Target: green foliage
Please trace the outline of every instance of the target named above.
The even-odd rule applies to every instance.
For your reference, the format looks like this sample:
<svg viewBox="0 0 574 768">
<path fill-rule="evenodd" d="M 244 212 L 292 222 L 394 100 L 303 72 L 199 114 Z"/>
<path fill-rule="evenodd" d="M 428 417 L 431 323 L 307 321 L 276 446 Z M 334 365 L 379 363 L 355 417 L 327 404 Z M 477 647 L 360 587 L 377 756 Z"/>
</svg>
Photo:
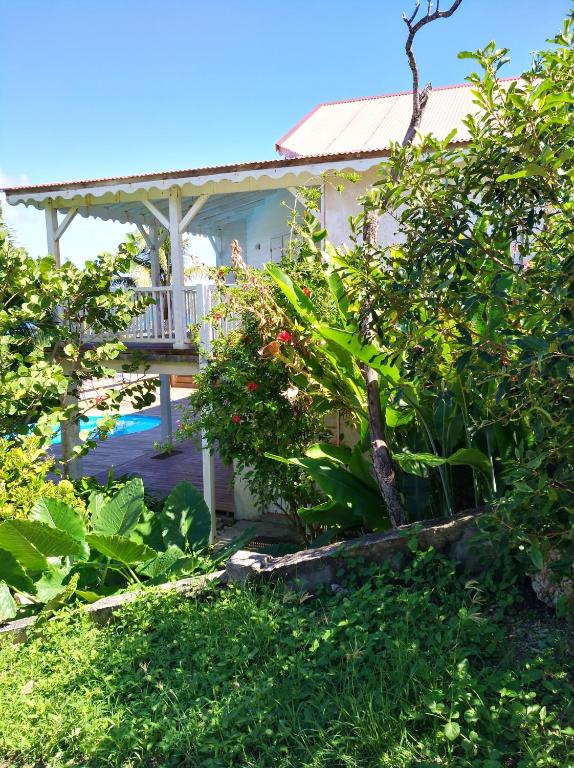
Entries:
<svg viewBox="0 0 574 768">
<path fill-rule="evenodd" d="M 216 306 L 209 319 L 216 328 L 227 319 L 234 319 L 239 328 L 217 336 L 207 366 L 195 378 L 197 389 L 190 398 L 190 408 L 181 421 L 180 436 L 198 436 L 203 432 L 210 447 L 217 450 L 224 461 L 235 464 L 235 470 L 247 483 L 257 503 L 263 508 L 276 503 L 288 514 L 294 514 L 299 506 L 311 503 L 316 493 L 304 473 L 294 466 L 280 466 L 266 456 L 266 452 L 302 451 L 315 441 L 327 435 L 322 420 L 328 403 L 324 402 L 319 406 L 303 393 L 299 396 L 280 348 L 289 344 L 276 340 L 281 328 L 282 308 L 274 315 L 273 337 L 266 319 L 278 296 L 270 281 L 257 270 L 246 268 L 236 274 L 237 284 L 225 285 L 225 270 L 218 270 L 215 275 L 220 292 L 221 303 Z M 289 267 L 285 258 L 284 267 L 297 272 L 309 290 L 314 290 L 315 281 L 310 266 L 293 262 Z"/>
<path fill-rule="evenodd" d="M 0 520 L 11 518 L 26 518 L 36 501 L 43 496 L 61 499 L 69 504 L 79 504 L 71 481 L 63 480 L 57 484 L 47 480 L 48 473 L 54 469 L 54 461 L 47 458 L 44 450 L 38 438 L 31 436 L 16 442 L 0 437 Z"/>
<path fill-rule="evenodd" d="M 137 586 L 149 579 L 165 581 L 183 574 L 201 573 L 212 569 L 245 541 L 232 542 L 228 548 L 212 557 L 208 548 L 211 515 L 202 497 L 188 482 L 180 482 L 173 490 L 160 511 L 156 515 L 144 505 L 144 485 L 139 477 L 126 481 L 112 496 L 95 489 L 90 495 L 87 510 L 73 507 L 58 499 L 43 497 L 36 501 L 27 520 L 8 519 L 0 523 L 0 621 L 13 618 L 17 610 L 10 589 L 18 599 L 22 596 L 33 606 L 21 610 L 51 609 L 76 597 L 90 601 L 126 588 Z"/>
<path fill-rule="evenodd" d="M 572 226 L 574 163 L 574 89 L 573 18 L 571 14 L 552 48 L 539 54 L 535 66 L 518 81 L 501 82 L 497 78 L 506 54 L 491 45 L 471 56 L 483 67 L 483 75 L 471 75 L 478 112 L 466 121 L 471 140 L 465 148 L 427 136 L 410 146 L 395 146 L 380 172 L 380 181 L 361 198 L 365 212 L 352 221 L 353 248 L 337 250 L 327 244 L 318 260 L 316 222 L 306 221 L 298 232 L 302 259 L 314 259 L 338 312 L 327 323 L 298 283 L 273 264 L 267 271 L 295 312 L 288 365 L 308 376 L 307 392 L 329 391 L 363 435 L 365 406 L 360 366 L 366 363 L 378 373 L 388 441 L 397 469 L 399 486 L 410 520 L 490 505 L 493 511 L 484 524 L 504 551 L 509 545 L 525 569 L 551 568 L 572 594 L 574 471 L 572 403 L 574 399 L 573 353 L 574 237 Z M 392 245 L 363 244 L 361 233 L 367 212 L 390 214 L 398 223 L 400 241 Z M 374 338 L 364 343 L 365 306 Z"/>
<path fill-rule="evenodd" d="M 339 581 L 346 591 L 312 596 L 278 586 L 214 591 L 184 600 L 172 594 L 147 594 L 121 610 L 113 624 L 101 628 L 79 612 L 63 612 L 20 646 L 0 645 L 0 755 L 15 768 L 31 764 L 105 766 L 188 765 L 197 768 L 357 768 L 449 765 L 464 768 L 560 768 L 569 764 L 574 748 L 574 691 L 570 674 L 571 634 L 553 618 L 535 616 L 508 605 L 519 596 L 508 584 L 491 584 L 487 573 L 477 582 L 466 582 L 449 562 L 430 552 L 416 554 L 410 568 L 400 573 L 349 562 Z"/>
<path fill-rule="evenodd" d="M 113 288 L 115 279 L 129 266 L 129 257 L 104 254 L 79 269 L 68 261 L 58 268 L 51 257 L 32 259 L 24 250 L 15 248 L 0 218 L 0 436 L 21 439 L 32 430 L 45 443 L 49 443 L 54 426 L 60 421 L 71 419 L 77 422 L 81 417 L 80 408 L 69 399 L 86 380 L 109 377 L 115 374 L 107 362 L 126 352 L 126 346 L 116 338 L 146 306 L 146 301 L 133 302 L 129 291 Z M 137 408 L 151 403 L 156 382 L 149 378 L 120 390 L 108 390 L 100 409 L 116 413 L 123 397 L 131 395 Z M 89 327 L 93 335 L 86 344 L 86 331 Z"/>
</svg>

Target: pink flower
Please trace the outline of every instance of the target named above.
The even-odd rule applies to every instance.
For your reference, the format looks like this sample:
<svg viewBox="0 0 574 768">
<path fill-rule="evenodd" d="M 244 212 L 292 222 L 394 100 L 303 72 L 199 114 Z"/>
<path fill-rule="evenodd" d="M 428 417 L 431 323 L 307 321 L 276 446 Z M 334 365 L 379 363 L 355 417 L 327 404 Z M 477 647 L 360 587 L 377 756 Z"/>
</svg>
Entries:
<svg viewBox="0 0 574 768">
<path fill-rule="evenodd" d="M 249 381 L 246 386 L 249 392 L 254 392 L 258 389 L 259 385 L 254 381 Z"/>
<path fill-rule="evenodd" d="M 281 330 L 277 335 L 277 340 L 281 342 L 288 343 L 292 342 L 292 335 L 289 331 L 285 330 Z"/>
<path fill-rule="evenodd" d="M 215 320 L 215 321 L 220 322 L 222 318 L 222 314 L 219 312 L 215 312 L 213 316 Z"/>
<path fill-rule="evenodd" d="M 235 415 L 232 415 L 231 419 L 235 424 L 239 424 L 241 421 L 241 416 L 237 414 L 233 414 Z"/>
</svg>

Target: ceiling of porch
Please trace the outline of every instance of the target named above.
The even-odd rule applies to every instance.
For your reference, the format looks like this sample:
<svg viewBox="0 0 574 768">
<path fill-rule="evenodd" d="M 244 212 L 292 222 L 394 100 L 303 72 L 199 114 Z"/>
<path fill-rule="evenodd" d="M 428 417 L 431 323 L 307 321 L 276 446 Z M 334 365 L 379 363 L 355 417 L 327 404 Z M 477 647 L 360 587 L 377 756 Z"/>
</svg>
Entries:
<svg viewBox="0 0 574 768">
<path fill-rule="evenodd" d="M 209 233 L 230 222 L 245 218 L 251 211 L 265 203 L 268 199 L 276 194 L 276 190 L 263 190 L 252 192 L 242 192 L 210 195 L 201 209 L 185 229 L 186 232 L 198 234 Z M 125 223 L 158 226 L 158 221 L 141 200 L 133 200 L 114 203 L 83 206 L 78 206 L 78 215 Z M 165 218 L 169 219 L 169 203 L 167 199 L 153 200 L 154 205 Z M 183 217 L 199 198 L 185 195 L 182 199 L 182 215 Z M 60 208 L 61 213 L 65 213 L 70 208 Z"/>
</svg>

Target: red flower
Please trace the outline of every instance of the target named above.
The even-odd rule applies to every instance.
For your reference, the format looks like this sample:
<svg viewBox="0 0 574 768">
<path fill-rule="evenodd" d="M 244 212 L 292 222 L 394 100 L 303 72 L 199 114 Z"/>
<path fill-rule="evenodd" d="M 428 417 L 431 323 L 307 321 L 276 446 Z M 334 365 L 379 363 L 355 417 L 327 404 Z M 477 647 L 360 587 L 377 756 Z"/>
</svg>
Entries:
<svg viewBox="0 0 574 768">
<path fill-rule="evenodd" d="M 277 334 L 277 340 L 281 342 L 288 343 L 292 342 L 292 335 L 289 331 L 283 330 Z"/>
<path fill-rule="evenodd" d="M 222 314 L 219 312 L 215 312 L 213 316 L 215 320 L 215 321 L 220 322 L 222 318 Z"/>
<path fill-rule="evenodd" d="M 249 381 L 246 386 L 249 392 L 254 392 L 258 389 L 259 385 L 254 381 Z"/>
<path fill-rule="evenodd" d="M 233 414 L 231 418 L 232 420 L 235 424 L 239 424 L 241 421 L 241 416 L 237 414 Z"/>
<path fill-rule="evenodd" d="M 306 287 L 302 287 L 301 289 L 304 294 L 308 297 L 312 296 L 311 295 L 311 291 Z"/>
</svg>

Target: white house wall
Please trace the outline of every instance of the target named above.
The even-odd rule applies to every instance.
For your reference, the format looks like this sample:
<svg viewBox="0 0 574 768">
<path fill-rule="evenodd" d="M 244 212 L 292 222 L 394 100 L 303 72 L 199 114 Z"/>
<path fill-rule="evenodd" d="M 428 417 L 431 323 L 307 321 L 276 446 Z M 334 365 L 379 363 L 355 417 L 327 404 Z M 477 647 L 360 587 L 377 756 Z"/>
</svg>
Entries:
<svg viewBox="0 0 574 768">
<path fill-rule="evenodd" d="M 358 215 L 362 209 L 356 200 L 378 179 L 378 165 L 361 173 L 360 181 L 353 183 L 344 179 L 327 177 L 325 185 L 325 224 L 328 234 L 328 238 L 335 246 L 350 245 L 350 234 L 349 217 Z M 388 244 L 396 240 L 396 222 L 390 215 L 386 214 L 380 218 L 378 238 L 380 243 Z M 341 192 L 337 191 L 338 184 L 344 187 Z"/>
<path fill-rule="evenodd" d="M 251 212 L 246 222 L 247 236 L 247 245 L 244 255 L 246 261 L 249 265 L 260 268 L 267 262 L 271 260 L 271 239 L 289 234 L 289 221 L 295 200 L 292 194 L 287 190 L 278 190 L 277 192 L 269 196 L 265 203 Z"/>
</svg>

